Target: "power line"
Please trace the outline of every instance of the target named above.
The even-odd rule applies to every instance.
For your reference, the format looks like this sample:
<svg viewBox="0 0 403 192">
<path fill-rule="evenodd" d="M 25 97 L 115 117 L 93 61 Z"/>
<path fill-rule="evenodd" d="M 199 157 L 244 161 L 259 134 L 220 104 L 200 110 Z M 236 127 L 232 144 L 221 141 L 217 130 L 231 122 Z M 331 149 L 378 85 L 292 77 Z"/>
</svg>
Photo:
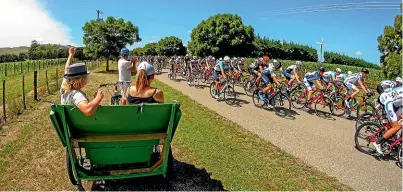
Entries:
<svg viewBox="0 0 403 192">
<path fill-rule="evenodd" d="M 314 12 L 318 12 L 336 10 L 357 10 L 362 9 L 360 10 L 367 9 L 378 9 L 389 10 L 400 9 L 400 3 L 396 2 L 366 2 L 362 3 L 356 3 L 334 4 L 330 4 L 320 5 L 308 6 L 292 8 L 282 9 L 272 11 L 268 13 L 262 14 L 259 15 L 275 15 L 284 14 L 301 13 Z"/>
</svg>

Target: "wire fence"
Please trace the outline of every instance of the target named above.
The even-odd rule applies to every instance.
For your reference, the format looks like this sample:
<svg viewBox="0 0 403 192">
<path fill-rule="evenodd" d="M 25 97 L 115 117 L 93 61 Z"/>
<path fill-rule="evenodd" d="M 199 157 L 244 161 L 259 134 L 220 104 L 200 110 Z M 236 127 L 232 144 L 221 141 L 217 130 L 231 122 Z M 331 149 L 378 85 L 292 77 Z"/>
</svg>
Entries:
<svg viewBox="0 0 403 192">
<path fill-rule="evenodd" d="M 20 74 L 14 74 L 11 76 L 2 76 L 0 88 L 0 100 L 1 104 L 0 111 L 0 124 L 4 124 L 14 116 L 17 115 L 22 114 L 23 111 L 32 107 L 34 103 L 39 101 L 45 97 L 60 90 L 60 86 L 63 78 L 64 70 L 64 63 L 55 61 L 56 63 L 43 62 L 35 64 L 34 65 L 25 67 L 26 71 Z M 80 61 L 85 63 L 89 69 L 92 69 L 100 66 L 100 61 L 96 61 Z M 4 72 L 1 68 L 0 72 Z"/>
</svg>

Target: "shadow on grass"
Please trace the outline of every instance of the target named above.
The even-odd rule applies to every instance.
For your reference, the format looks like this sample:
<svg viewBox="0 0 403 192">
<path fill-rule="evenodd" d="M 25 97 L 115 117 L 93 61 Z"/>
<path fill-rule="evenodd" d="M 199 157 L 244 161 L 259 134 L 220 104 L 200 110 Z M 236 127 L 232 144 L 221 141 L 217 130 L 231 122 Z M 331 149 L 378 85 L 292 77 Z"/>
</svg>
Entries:
<svg viewBox="0 0 403 192">
<path fill-rule="evenodd" d="M 112 69 L 108 71 L 103 70 L 101 71 L 97 71 L 93 73 L 107 74 L 117 74 L 118 72 L 118 70 L 114 70 L 114 68 L 112 71 Z"/>
<path fill-rule="evenodd" d="M 216 180 L 211 178 L 211 174 L 207 172 L 204 168 L 202 169 L 197 168 L 193 165 L 178 161 L 174 160 L 174 166 L 175 174 L 172 178 L 164 180 L 161 176 L 119 180 L 114 180 L 98 181 L 94 182 L 91 190 L 98 191 L 225 191 L 221 182 L 222 181 Z"/>
</svg>

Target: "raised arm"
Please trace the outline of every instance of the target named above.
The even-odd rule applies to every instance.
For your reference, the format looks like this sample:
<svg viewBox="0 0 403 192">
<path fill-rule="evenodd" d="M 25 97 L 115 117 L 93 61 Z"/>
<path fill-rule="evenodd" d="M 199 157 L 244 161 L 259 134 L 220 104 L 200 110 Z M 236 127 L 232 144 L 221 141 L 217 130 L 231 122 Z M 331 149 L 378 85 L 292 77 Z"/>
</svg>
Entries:
<svg viewBox="0 0 403 192">
<path fill-rule="evenodd" d="M 65 69 L 65 74 L 67 71 L 67 67 L 72 64 L 75 52 L 75 48 L 74 47 L 70 47 L 69 50 L 69 54 L 68 58 L 66 62 Z"/>
</svg>

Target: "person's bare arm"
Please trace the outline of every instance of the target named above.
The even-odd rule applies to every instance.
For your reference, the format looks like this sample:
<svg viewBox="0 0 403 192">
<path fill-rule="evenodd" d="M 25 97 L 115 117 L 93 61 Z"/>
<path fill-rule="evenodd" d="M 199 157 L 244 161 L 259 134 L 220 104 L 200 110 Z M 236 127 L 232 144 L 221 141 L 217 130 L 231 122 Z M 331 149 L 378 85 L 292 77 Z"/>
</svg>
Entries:
<svg viewBox="0 0 403 192">
<path fill-rule="evenodd" d="M 325 89 L 324 88 L 320 80 L 316 80 L 316 82 L 321 89 Z"/>
<path fill-rule="evenodd" d="M 70 47 L 69 50 L 69 54 L 68 58 L 66 62 L 65 69 L 65 74 L 67 71 L 67 67 L 72 64 L 75 52 L 75 48 L 74 47 Z"/>
<path fill-rule="evenodd" d="M 370 92 L 369 91 L 368 88 L 364 82 L 360 81 L 359 82 L 359 83 L 361 87 L 365 92 L 366 93 Z"/>
<path fill-rule="evenodd" d="M 104 96 L 101 90 L 98 90 L 96 97 L 90 102 L 85 101 L 78 104 L 77 107 L 84 115 L 88 116 L 92 116 L 96 111 L 98 107 Z"/>
<path fill-rule="evenodd" d="M 158 92 L 154 95 L 154 99 L 159 103 L 164 103 L 164 95 L 162 90 L 158 89 Z"/>
</svg>

